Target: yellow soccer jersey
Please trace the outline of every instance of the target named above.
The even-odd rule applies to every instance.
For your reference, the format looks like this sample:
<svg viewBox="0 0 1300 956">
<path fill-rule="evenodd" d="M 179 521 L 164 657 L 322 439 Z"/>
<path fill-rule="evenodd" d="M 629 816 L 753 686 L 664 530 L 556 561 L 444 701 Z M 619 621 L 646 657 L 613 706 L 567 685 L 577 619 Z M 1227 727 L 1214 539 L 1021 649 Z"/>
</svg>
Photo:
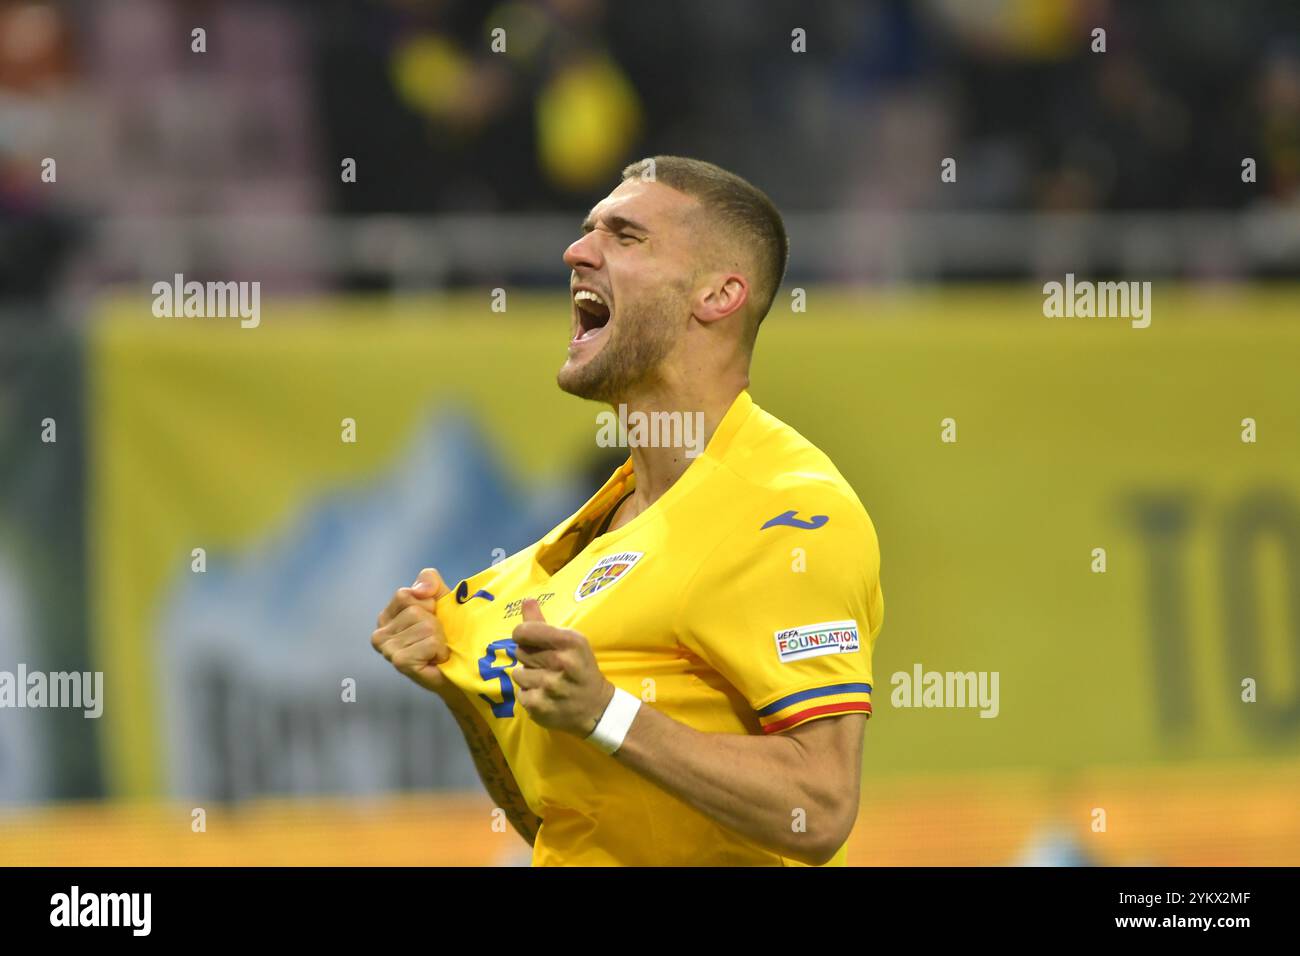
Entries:
<svg viewBox="0 0 1300 956">
<path fill-rule="evenodd" d="M 703 451 L 658 501 L 624 525 L 587 542 L 611 507 L 635 485 L 630 458 L 582 508 L 539 542 L 462 582 L 436 606 L 452 655 L 441 669 L 471 699 L 492 729 L 531 810 L 543 820 L 534 848 L 534 865 L 798 865 L 730 831 L 576 736 L 543 729 L 517 704 L 509 670 L 515 663 L 512 630 L 520 622 L 523 598 L 536 598 L 548 623 L 584 634 L 606 679 L 677 720 L 705 733 L 776 734 L 816 718 L 871 711 L 871 654 L 884 617 L 877 537 L 866 510 L 827 457 L 794 430 L 762 410 L 742 391 Z M 845 862 L 842 847 L 831 864 Z"/>
</svg>

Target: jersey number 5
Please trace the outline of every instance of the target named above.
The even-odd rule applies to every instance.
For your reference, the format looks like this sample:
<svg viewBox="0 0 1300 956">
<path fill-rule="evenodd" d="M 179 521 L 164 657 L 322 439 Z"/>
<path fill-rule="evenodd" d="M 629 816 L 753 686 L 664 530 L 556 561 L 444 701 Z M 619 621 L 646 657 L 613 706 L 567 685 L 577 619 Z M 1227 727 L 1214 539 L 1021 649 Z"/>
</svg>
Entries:
<svg viewBox="0 0 1300 956">
<path fill-rule="evenodd" d="M 513 686 L 508 670 L 517 664 L 516 645 L 514 639 L 507 638 L 494 641 L 487 645 L 485 656 L 478 661 L 480 676 L 486 681 L 499 680 L 502 700 L 498 702 L 487 694 L 478 695 L 490 705 L 494 717 L 501 718 L 513 717 L 515 700 Z M 509 664 L 497 664 L 498 651 L 504 651 L 509 660 Z"/>
</svg>

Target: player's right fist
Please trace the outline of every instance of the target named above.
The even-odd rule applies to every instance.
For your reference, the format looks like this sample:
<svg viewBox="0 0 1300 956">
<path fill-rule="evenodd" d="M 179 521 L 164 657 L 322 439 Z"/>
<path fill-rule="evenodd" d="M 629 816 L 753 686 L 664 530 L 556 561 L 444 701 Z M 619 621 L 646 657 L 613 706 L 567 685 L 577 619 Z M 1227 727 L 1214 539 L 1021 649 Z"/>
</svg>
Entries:
<svg viewBox="0 0 1300 956">
<path fill-rule="evenodd" d="M 427 568 L 421 571 L 412 586 L 398 589 L 390 602 L 379 615 L 376 629 L 372 634 L 371 643 L 398 671 L 428 690 L 442 694 L 452 688 L 438 666 L 450 657 L 442 629 L 434 612 L 435 601 L 449 591 L 436 569 Z"/>
</svg>

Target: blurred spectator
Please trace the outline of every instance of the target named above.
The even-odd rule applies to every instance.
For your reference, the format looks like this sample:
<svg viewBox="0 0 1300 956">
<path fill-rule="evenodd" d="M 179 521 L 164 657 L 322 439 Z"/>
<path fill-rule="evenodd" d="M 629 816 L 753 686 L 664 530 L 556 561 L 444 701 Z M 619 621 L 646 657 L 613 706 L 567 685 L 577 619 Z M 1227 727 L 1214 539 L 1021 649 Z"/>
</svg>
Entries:
<svg viewBox="0 0 1300 956">
<path fill-rule="evenodd" d="M 871 213 L 855 260 L 841 264 L 850 279 L 898 254 L 910 217 L 923 212 L 1042 212 L 1243 210 L 1295 204 L 1300 171 L 1300 8 L 1286 0 L 1161 0 L 1122 4 L 1104 0 L 800 0 L 626 3 L 597 0 L 506 0 L 491 7 L 463 0 L 115 0 L 111 3 L 0 1 L 0 295 L 40 299 L 53 287 L 82 228 L 170 218 L 238 217 L 310 224 L 320 215 L 561 212 L 568 215 L 601 197 L 626 162 L 655 152 L 684 152 L 709 158 L 760 182 L 784 210 Z M 124 250 L 102 237 L 77 260 L 84 285 L 138 276 L 138 261 L 183 263 L 230 279 L 254 270 L 275 288 L 277 264 L 297 288 L 333 280 L 326 237 L 298 244 L 270 238 L 258 248 L 215 232 L 172 234 L 145 230 Z M 940 183 L 937 163 L 955 157 L 961 173 L 954 184 Z M 39 180 L 44 157 L 59 161 L 58 185 Z M 1240 164 L 1248 156 L 1258 161 L 1258 182 L 1242 184 Z M 344 159 L 356 160 L 356 182 L 340 176 Z M 192 50 L 192 31 L 205 30 L 206 52 Z M 1096 29 L 1106 30 L 1106 52 L 1092 50 Z"/>
<path fill-rule="evenodd" d="M 0 293 L 10 304 L 39 302 L 49 294 L 57 279 L 59 268 L 70 250 L 76 231 L 58 174 L 57 161 L 69 155 L 58 147 L 68 144 L 66 122 L 73 111 L 70 101 L 76 66 L 68 27 L 62 14 L 51 5 L 35 3 L 7 3 L 0 6 Z M 17 311 L 0 310 L 0 318 L 19 315 Z"/>
</svg>

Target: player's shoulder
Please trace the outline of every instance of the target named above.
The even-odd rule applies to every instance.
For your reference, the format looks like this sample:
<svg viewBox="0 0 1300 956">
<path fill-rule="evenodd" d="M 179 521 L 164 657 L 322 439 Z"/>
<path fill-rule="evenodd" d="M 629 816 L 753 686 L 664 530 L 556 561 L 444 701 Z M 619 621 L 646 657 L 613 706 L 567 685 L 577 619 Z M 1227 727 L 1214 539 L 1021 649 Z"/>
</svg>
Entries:
<svg viewBox="0 0 1300 956">
<path fill-rule="evenodd" d="M 768 573 L 786 580 L 794 547 L 816 556 L 814 573 L 808 576 L 826 586 L 864 587 L 879 571 L 879 545 L 874 526 L 858 496 L 828 456 L 793 427 L 755 405 L 717 457 L 704 493 L 695 500 L 689 528 L 682 532 L 700 543 L 702 555 L 696 579 L 711 588 L 759 581 Z"/>
<path fill-rule="evenodd" d="M 736 489 L 731 501 L 742 508 L 754 504 L 768 508 L 786 501 L 796 510 L 814 509 L 831 510 L 848 518 L 859 519 L 869 524 L 870 520 L 857 494 L 826 453 L 789 424 L 756 405 L 727 450 L 722 463 Z"/>
</svg>

